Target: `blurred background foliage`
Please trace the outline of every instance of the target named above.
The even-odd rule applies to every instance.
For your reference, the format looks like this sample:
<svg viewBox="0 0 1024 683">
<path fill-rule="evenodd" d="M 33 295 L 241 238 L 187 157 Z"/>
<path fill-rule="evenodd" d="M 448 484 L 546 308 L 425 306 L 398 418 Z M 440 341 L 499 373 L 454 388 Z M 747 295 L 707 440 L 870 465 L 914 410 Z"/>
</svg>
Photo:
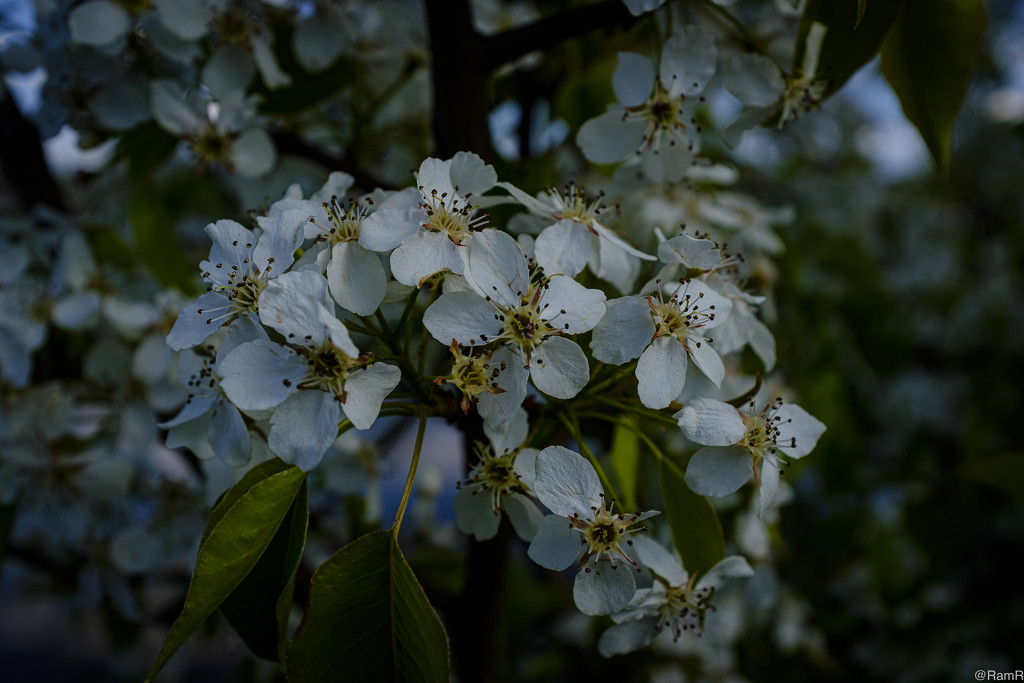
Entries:
<svg viewBox="0 0 1024 683">
<path fill-rule="evenodd" d="M 709 634 L 735 648 L 735 657 L 688 641 L 669 653 L 654 649 L 604 661 L 592 653 L 605 621 L 579 618 L 555 625 L 554 641 L 538 638 L 539 626 L 560 619 L 570 598 L 560 580 L 527 563 L 512 563 L 503 583 L 518 605 L 502 625 L 507 680 L 680 680 L 676 656 L 694 679 L 818 681 L 968 681 L 977 669 L 1011 671 L 1021 666 L 1018 639 L 1024 631 L 1024 599 L 1015 552 L 1024 542 L 1024 446 L 1020 443 L 1024 352 L 1024 9 L 1014 0 L 989 0 L 982 65 L 973 75 L 957 125 L 947 174 L 933 168 L 919 139 L 894 171 L 882 132 L 893 106 L 874 61 L 819 111 L 782 130 L 752 130 L 735 154 L 711 142 L 708 156 L 740 160 L 740 188 L 770 206 L 792 204 L 796 220 L 778 229 L 787 247 L 775 269 L 760 274 L 778 293 L 769 323 L 777 335 L 780 377 L 828 428 L 811 457 L 789 468 L 792 496 L 761 548 L 776 563 L 728 596 L 709 620 Z M 79 591 L 73 557 L 56 564 L 21 546 L 4 558 L 0 670 L 18 672 L 17 680 L 118 680 L 154 652 L 179 603 L 140 629 L 105 595 L 94 612 L 78 613 L 48 596 Z M 512 101 L 519 116 L 512 153 L 495 160 L 499 175 L 529 189 L 581 172 L 571 133 L 612 99 L 609 86 L 616 48 L 636 37 L 625 31 L 560 44 L 536 65 L 498 75 L 494 82 L 494 102 Z M 148 259 L 157 281 L 195 287 L 192 269 L 178 269 L 208 247 L 198 228 L 212 218 L 244 216 L 254 197 L 278 196 L 283 187 L 256 184 L 244 190 L 220 176 L 155 171 L 174 147 L 174 138 L 150 125 L 122 137 L 116 150 L 138 182 L 128 192 L 113 179 L 84 171 L 65 180 L 65 191 L 98 215 L 104 201 L 131 207 L 136 238 L 175 232 L 186 256 Z M 343 83 L 311 78 L 315 91 L 300 84 L 271 95 L 265 110 L 294 118 L 289 125 L 338 125 L 364 146 L 328 148 L 396 186 L 414 158 L 430 153 L 423 125 L 399 119 L 378 128 L 362 128 L 358 87 L 314 115 L 303 108 L 336 92 Z M 216 619 L 185 646 L 180 680 L 273 680 L 277 673 L 247 659 L 237 638 Z M 413 538 L 407 555 L 436 605 L 457 593 L 466 577 L 448 572 L 448 551 Z M 84 228 L 100 261 L 130 263 L 129 235 L 117 235 L 100 220 Z M 285 172 L 312 189 L 320 169 L 309 156 L 291 159 Z M 350 509 L 342 524 L 320 522 L 327 537 L 359 535 L 361 512 Z M 376 87 L 354 60 L 350 68 L 331 71 L 372 93 Z M 719 506 L 724 527 L 739 525 L 745 502 L 731 499 Z M 402 85 L 423 57 L 412 50 L 393 84 Z M 12 506 L 0 508 L 0 551 L 14 520 Z M 314 520 L 338 513 L 333 499 L 314 501 Z M 536 133 L 557 119 L 571 134 L 544 139 Z M 41 373 L 61 374 L 59 361 L 42 356 Z M 21 621 L 46 622 L 51 628 L 17 633 Z M 739 7 L 756 18 L 767 3 L 750 2 Z M 888 135 L 917 136 L 907 125 Z M 738 603 L 752 616 L 737 623 Z M 504 142 L 491 121 L 496 149 Z"/>
</svg>

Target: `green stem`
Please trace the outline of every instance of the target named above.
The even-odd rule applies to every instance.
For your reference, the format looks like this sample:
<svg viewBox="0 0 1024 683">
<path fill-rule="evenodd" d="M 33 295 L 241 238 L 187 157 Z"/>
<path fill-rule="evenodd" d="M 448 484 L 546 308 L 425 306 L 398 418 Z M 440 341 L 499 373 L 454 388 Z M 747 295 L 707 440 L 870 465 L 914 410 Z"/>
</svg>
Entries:
<svg viewBox="0 0 1024 683">
<path fill-rule="evenodd" d="M 404 513 L 410 496 L 418 465 L 423 443 L 427 419 L 426 413 L 422 413 L 419 418 L 412 460 L 399 507 L 392 528 L 393 535 L 397 538 Z"/>
<path fill-rule="evenodd" d="M 598 475 L 603 487 L 609 499 L 615 500 L 617 497 L 609 479 L 603 469 L 599 461 L 584 440 L 579 424 L 574 413 L 571 409 L 559 415 L 560 419 L 573 436 L 576 441 L 581 454 L 585 456 L 590 461 Z"/>
</svg>

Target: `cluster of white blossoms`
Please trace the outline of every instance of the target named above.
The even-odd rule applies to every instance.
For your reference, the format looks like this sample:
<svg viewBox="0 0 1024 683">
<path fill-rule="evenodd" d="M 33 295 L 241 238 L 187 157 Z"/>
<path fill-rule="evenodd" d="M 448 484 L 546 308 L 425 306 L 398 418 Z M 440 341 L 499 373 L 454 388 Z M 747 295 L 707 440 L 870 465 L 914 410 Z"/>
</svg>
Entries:
<svg viewBox="0 0 1024 683">
<path fill-rule="evenodd" d="M 204 345 L 189 402 L 165 427 L 200 434 L 228 464 L 243 465 L 251 443 L 264 437 L 271 452 L 287 462 L 311 471 L 346 429 L 368 430 L 381 414 L 477 419 L 487 442 L 479 439 L 454 503 L 459 529 L 481 541 L 495 536 L 505 515 L 535 562 L 554 571 L 575 567 L 574 600 L 585 615 L 614 615 L 618 625 L 601 640 L 607 655 L 642 646 L 662 629 L 678 635 L 702 624 L 716 578 L 750 572 L 745 562 L 733 557 L 695 583 L 672 554 L 651 540 L 634 545 L 658 511 L 621 511 L 606 491 L 593 460 L 554 442 L 536 443 L 544 423 L 578 405 L 592 405 L 614 380 L 621 410 L 639 415 L 667 410 L 687 438 L 706 447 L 692 457 L 686 478 L 695 493 L 718 496 L 734 492 L 753 474 L 761 486 L 761 512 L 768 510 L 786 460 L 809 453 L 824 427 L 797 406 L 775 402 L 759 414 L 745 414 L 714 398 L 696 396 L 687 379 L 691 364 L 707 381 L 702 386 L 721 386 L 729 371 L 712 335 L 732 322 L 733 356 L 757 336 L 742 330 L 757 322 L 755 296 L 744 291 L 740 259 L 706 236 L 653 234 L 652 255 L 609 228 L 602 195 L 591 198 L 576 184 L 534 196 L 498 179 L 495 170 L 474 154 L 460 153 L 447 160 L 429 158 L 419 166 L 414 188 L 349 197 L 353 179 L 337 172 L 307 200 L 296 186 L 258 215 L 253 230 L 226 219 L 206 227 L 214 246 L 200 268 L 209 290 L 183 309 L 166 340 L 178 350 Z M 482 206 L 525 209 L 540 233 L 515 235 L 494 223 Z M 608 299 L 616 288 L 627 295 Z"/>
</svg>

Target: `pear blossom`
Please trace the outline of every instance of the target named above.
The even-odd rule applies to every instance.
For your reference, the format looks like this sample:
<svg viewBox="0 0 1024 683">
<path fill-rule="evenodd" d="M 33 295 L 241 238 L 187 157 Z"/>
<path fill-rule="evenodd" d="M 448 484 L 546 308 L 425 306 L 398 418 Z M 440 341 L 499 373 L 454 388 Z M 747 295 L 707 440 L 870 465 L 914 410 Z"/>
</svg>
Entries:
<svg viewBox="0 0 1024 683">
<path fill-rule="evenodd" d="M 480 541 L 491 538 L 497 533 L 502 511 L 506 513 L 518 536 L 528 542 L 533 540 L 542 518 L 542 513 L 528 497 L 535 478 L 536 449 L 521 447 L 528 434 L 527 412 L 519 407 L 514 417 L 498 427 L 483 426 L 490 445 L 477 443 L 475 450 L 480 459 L 473 467 L 453 499 L 459 529 Z"/>
<path fill-rule="evenodd" d="M 324 186 L 303 204 L 312 214 L 311 220 L 305 224 L 305 237 L 326 245 L 316 256 L 317 263 L 326 274 L 331 294 L 338 305 L 358 315 L 364 316 L 372 314 L 384 299 L 387 293 L 388 276 L 379 256 L 361 245 L 359 241 L 362 223 L 372 211 L 374 200 L 368 197 L 364 202 L 344 199 L 355 180 L 349 174 L 334 171 Z"/>
<path fill-rule="evenodd" d="M 599 217 L 605 208 L 602 203 L 603 191 L 591 202 L 585 190 L 571 182 L 562 194 L 553 188 L 535 198 L 510 184 L 501 182 L 497 184 L 505 189 L 532 213 L 556 221 L 544 229 L 537 238 L 535 251 L 537 263 L 548 273 L 576 277 L 588 263 L 597 276 L 627 290 L 638 269 L 636 259 L 655 261 L 655 257 L 635 248 L 602 223 Z"/>
<path fill-rule="evenodd" d="M 700 577 L 692 576 L 685 570 L 678 555 L 665 549 L 657 542 L 645 536 L 639 536 L 634 541 L 633 550 L 638 560 L 648 568 L 654 576 L 652 587 L 639 589 L 623 611 L 610 615 L 616 624 L 603 633 L 598 643 L 598 650 L 606 657 L 627 653 L 646 646 L 662 632 L 669 632 L 676 641 L 685 631 L 702 632 L 707 611 L 718 587 L 727 579 L 752 576 L 754 572 L 745 559 L 738 556 L 727 556 Z"/>
<path fill-rule="evenodd" d="M 367 429 L 375 422 L 383 401 L 402 378 L 399 368 L 361 357 L 344 326 L 333 314 L 326 281 L 317 271 L 301 270 L 286 273 L 268 284 L 260 302 L 260 321 L 279 332 L 291 346 L 286 347 L 269 340 L 258 339 L 240 344 L 220 362 L 221 386 L 232 403 L 245 412 L 274 409 L 268 441 L 271 450 L 284 460 L 307 471 L 315 467 L 337 437 L 338 425 L 344 415 L 358 429 Z"/>
<path fill-rule="evenodd" d="M 547 395 L 564 399 L 576 396 L 589 380 L 589 366 L 585 355 L 576 343 L 563 335 L 580 333 L 592 329 L 605 313 L 605 296 L 601 291 L 586 288 L 569 277 L 558 275 L 547 277 L 539 270 L 531 270 L 524 252 L 510 235 L 496 230 L 485 230 L 476 236 L 469 250 L 466 280 L 473 290 L 447 292 L 431 305 L 424 314 L 423 324 L 436 340 L 447 344 L 454 340 L 464 346 L 495 344 L 508 345 L 517 359 L 516 366 L 527 368 L 535 386 Z"/>
<path fill-rule="evenodd" d="M 463 274 L 464 258 L 461 252 L 470 242 L 474 233 L 482 228 L 488 219 L 470 199 L 494 186 L 497 181 L 496 172 L 477 155 L 460 151 L 450 160 L 428 158 L 422 163 L 416 175 L 419 194 L 409 191 L 399 193 L 362 222 L 359 243 L 366 249 L 380 252 L 391 251 L 390 263 L 394 277 L 402 284 L 419 287 L 428 279 L 442 272 Z"/>
<path fill-rule="evenodd" d="M 574 581 L 574 599 L 578 608 L 587 615 L 609 614 L 624 608 L 637 590 L 633 570 L 640 571 L 640 566 L 630 556 L 628 549 L 633 545 L 632 534 L 647 528 L 633 525 L 660 513 L 655 510 L 630 514 L 613 513 L 614 502 L 605 500 L 605 494 L 593 466 L 579 454 L 560 446 L 549 446 L 537 455 L 534 494 L 553 514 L 544 517 L 536 534 L 528 549 L 528 556 L 543 567 L 561 571 L 576 563 L 579 570 Z"/>
<path fill-rule="evenodd" d="M 697 398 L 689 401 L 675 416 L 684 435 L 691 440 L 706 447 L 697 451 L 688 464 L 685 479 L 693 491 L 701 495 L 724 496 L 736 491 L 753 476 L 760 486 L 759 516 L 763 516 L 770 509 L 779 487 L 779 477 L 788 461 L 783 458 L 798 459 L 810 453 L 825 430 L 825 425 L 795 404 L 786 404 L 780 399 L 767 403 L 760 413 L 755 412 L 753 400 L 745 413 L 729 404 L 707 398 Z"/>
<path fill-rule="evenodd" d="M 600 116 L 584 123 L 577 136 L 577 142 L 586 157 L 594 163 L 616 163 L 635 153 L 640 156 L 644 171 L 655 182 L 673 182 L 682 179 L 700 147 L 699 131 L 694 121 L 692 101 L 703 92 L 715 71 L 716 51 L 713 36 L 703 26 L 688 26 L 665 43 L 657 76 L 654 65 L 643 54 L 619 52 L 619 62 L 613 77 L 613 87 L 619 103 Z"/>
<path fill-rule="evenodd" d="M 435 378 L 435 383 L 454 387 L 462 394 L 460 406 L 464 413 L 468 414 L 470 407 L 476 405 L 478 414 L 485 422 L 485 426 L 502 424 L 514 416 L 522 404 L 527 392 L 527 372 L 521 366 L 521 360 L 507 347 L 494 348 L 480 347 L 471 348 L 469 354 L 463 352 L 457 341 L 453 340 L 450 348 L 454 358 L 451 372 L 447 376 Z"/>
<path fill-rule="evenodd" d="M 644 297 L 624 297 L 607 302 L 608 313 L 595 328 L 591 346 L 595 358 L 604 362 L 618 365 L 639 357 L 635 372 L 640 398 L 646 407 L 658 410 L 667 407 L 684 390 L 688 363 L 692 362 L 718 387 L 725 376 L 725 368 L 719 355 L 711 346 L 704 332 L 724 323 L 733 305 L 701 281 L 682 279 L 674 288 L 666 301 L 660 289 L 655 295 Z"/>
<path fill-rule="evenodd" d="M 208 353 L 214 348 L 205 349 L 204 355 L 193 353 L 182 353 L 177 370 L 182 382 L 189 390 L 187 400 L 175 417 L 157 425 L 169 432 L 165 443 L 171 448 L 186 446 L 201 459 L 215 456 L 232 468 L 248 464 L 252 455 L 252 444 L 248 429 L 237 407 L 230 402 L 220 385 L 221 376 L 217 370 L 217 359 L 225 357 L 240 344 L 255 339 L 268 339 L 262 327 L 249 317 L 229 327 L 214 355 Z"/>
<path fill-rule="evenodd" d="M 284 212 L 276 220 L 269 222 L 259 236 L 232 220 L 223 219 L 206 226 L 205 230 L 213 242 L 208 260 L 201 262 L 204 280 L 210 283 L 209 290 L 181 311 L 167 338 L 167 343 L 175 350 L 190 348 L 200 343 L 219 327 L 241 316 L 258 314 L 260 296 L 271 280 L 286 270 L 293 262 L 303 220 L 293 212 Z"/>
<path fill-rule="evenodd" d="M 813 22 L 808 30 L 801 67 L 791 74 L 784 73 L 773 59 L 765 55 L 749 53 L 732 56 L 723 74 L 723 81 L 726 88 L 745 104 L 751 106 L 722 135 L 731 142 L 735 142 L 742 131 L 762 121 L 777 116 L 779 128 L 817 107 L 826 95 L 829 85 L 828 79 L 817 78 L 818 64 L 827 29 L 821 22 Z"/>
<path fill-rule="evenodd" d="M 276 161 L 276 149 L 268 133 L 254 124 L 253 100 L 246 97 L 244 91 L 237 89 L 224 93 L 218 101 L 203 101 L 194 91 L 186 92 L 177 81 L 163 79 L 150 83 L 150 96 L 154 117 L 165 130 L 182 138 L 202 163 L 218 164 L 245 177 L 253 178 L 265 175 L 272 169 Z"/>
</svg>

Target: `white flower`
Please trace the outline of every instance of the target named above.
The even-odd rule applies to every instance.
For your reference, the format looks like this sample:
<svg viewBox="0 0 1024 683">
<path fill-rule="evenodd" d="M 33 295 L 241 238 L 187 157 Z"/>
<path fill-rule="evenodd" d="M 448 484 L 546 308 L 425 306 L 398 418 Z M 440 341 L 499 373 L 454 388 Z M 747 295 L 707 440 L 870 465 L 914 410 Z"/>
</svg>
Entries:
<svg viewBox="0 0 1024 683">
<path fill-rule="evenodd" d="M 701 26 L 689 26 L 665 43 L 657 78 L 651 62 L 645 56 L 628 52 L 619 53 L 619 64 L 613 76 L 613 87 L 620 104 L 600 116 L 585 123 L 578 132 L 577 141 L 588 160 L 597 163 L 616 163 L 633 154 L 640 154 L 645 173 L 655 182 L 681 180 L 700 147 L 700 140 L 688 98 L 700 95 L 714 73 L 717 53 L 712 35 Z"/>
<path fill-rule="evenodd" d="M 632 534 L 647 527 L 631 528 L 636 523 L 656 515 L 658 511 L 628 514 L 613 513 L 613 504 L 605 500 L 604 492 L 593 466 L 580 455 L 561 446 L 552 446 L 542 450 L 537 457 L 534 493 L 553 514 L 545 516 L 528 550 L 529 557 L 542 566 L 555 570 L 564 570 L 577 561 L 579 570 L 574 583 L 574 601 L 583 613 L 592 615 L 613 613 L 625 607 L 635 593 L 636 585 L 632 569 L 640 570 L 626 549 L 633 545 Z"/>
<path fill-rule="evenodd" d="M 596 359 L 617 365 L 639 357 L 635 373 L 638 380 L 639 395 L 645 406 L 656 410 L 667 407 L 684 389 L 689 358 L 717 387 L 726 373 L 721 358 L 704 337 L 704 332 L 723 323 L 731 310 L 732 303 L 698 280 L 681 280 L 667 300 L 658 292 L 656 297 L 624 297 L 607 302 L 608 312 L 595 329 L 591 345 Z"/>
<path fill-rule="evenodd" d="M 456 291 L 443 294 L 424 314 L 424 325 L 438 341 L 447 344 L 454 340 L 464 347 L 497 343 L 507 344 L 518 358 L 519 367 L 527 366 L 535 386 L 543 392 L 556 398 L 566 399 L 577 395 L 589 380 L 589 366 L 585 355 L 576 343 L 562 335 L 580 333 L 592 329 L 605 313 L 604 293 L 588 289 L 566 276 L 547 277 L 535 270 L 531 273 L 527 259 L 514 239 L 508 234 L 494 230 L 485 230 L 475 237 L 469 251 L 466 279 L 474 291 Z"/>
<path fill-rule="evenodd" d="M 200 458 L 217 457 L 230 467 L 239 467 L 248 463 L 252 455 L 251 438 L 240 412 L 227 398 L 221 387 L 215 358 L 183 353 L 179 361 L 177 370 L 181 383 L 190 389 L 184 405 L 175 417 L 157 426 L 168 430 L 166 445 L 171 448 L 186 446 Z M 222 359 L 241 343 L 257 339 L 268 339 L 262 327 L 250 318 L 245 318 L 229 327 L 217 351 L 217 356 Z"/>
<path fill-rule="evenodd" d="M 253 100 L 246 97 L 244 91 L 237 88 L 225 93 L 216 101 L 204 102 L 194 91 L 186 92 L 177 81 L 166 79 L 150 83 L 150 96 L 154 117 L 165 130 L 182 138 L 196 155 L 201 163 L 218 164 L 242 176 L 252 178 L 263 176 L 272 169 L 276 161 L 276 149 L 268 133 L 254 124 Z"/>
<path fill-rule="evenodd" d="M 454 507 L 459 528 L 479 541 L 491 538 L 497 533 L 500 521 L 500 512 L 504 509 L 518 536 L 528 542 L 533 539 L 542 519 L 542 514 L 535 504 L 525 495 L 531 492 L 535 474 L 536 449 L 521 447 L 529 432 L 526 411 L 520 408 L 513 418 L 496 428 L 484 426 L 491 445 L 476 444 L 476 451 L 480 458 L 455 496 Z"/>
<path fill-rule="evenodd" d="M 603 192 L 599 193 L 596 199 L 589 201 L 585 190 L 571 183 L 562 194 L 552 188 L 537 199 L 508 183 L 497 183 L 511 194 L 532 213 L 557 221 L 543 230 L 536 240 L 535 254 L 537 263 L 547 272 L 575 277 L 589 262 L 591 269 L 597 276 L 612 282 L 622 289 L 627 289 L 638 269 L 636 259 L 655 260 L 655 257 L 633 247 L 600 221 L 598 216 L 606 208 L 602 204 Z"/>
<path fill-rule="evenodd" d="M 737 490 L 749 480 L 752 474 L 760 485 L 759 515 L 763 516 L 770 507 L 779 487 L 779 475 L 788 463 L 781 455 L 793 459 L 801 458 L 811 451 L 827 427 L 796 404 L 784 404 L 780 398 L 767 404 L 760 413 L 755 413 L 753 401 L 748 412 L 741 412 L 731 405 L 712 399 L 698 398 L 690 401 L 675 416 L 684 435 L 694 442 L 707 446 L 697 451 L 690 460 L 685 477 L 692 490 L 700 495 L 725 496 Z"/>
<path fill-rule="evenodd" d="M 223 219 L 206 226 L 206 232 L 213 242 L 208 260 L 201 262 L 204 280 L 210 283 L 209 291 L 181 311 L 167 338 L 167 343 L 175 350 L 190 348 L 200 343 L 219 327 L 228 324 L 239 316 L 258 314 L 260 296 L 270 280 L 286 270 L 293 262 L 303 220 L 291 212 L 284 212 L 276 220 L 268 222 L 260 237 L 230 219 Z"/>
<path fill-rule="evenodd" d="M 262 411 L 274 408 L 268 442 L 271 449 L 284 460 L 308 471 L 317 465 L 328 447 L 335 441 L 342 413 L 359 429 L 368 429 L 376 419 L 383 401 L 399 382 L 401 374 L 398 368 L 380 363 L 369 364 L 369 359 L 360 357 L 343 324 L 333 315 L 326 281 L 315 271 L 304 270 L 286 273 L 268 286 L 261 299 L 260 320 L 281 334 L 293 347 L 284 347 L 268 340 L 256 340 L 240 344 L 220 362 L 223 390 L 234 404 L 244 411 Z"/>
<path fill-rule="evenodd" d="M 373 200 L 368 197 L 362 202 L 345 198 L 354 181 L 350 175 L 333 171 L 324 186 L 302 205 L 312 213 L 312 220 L 305 225 L 305 237 L 324 243 L 325 248 L 316 255 L 316 263 L 326 274 L 332 296 L 340 306 L 360 316 L 372 315 L 384 299 L 387 292 L 388 276 L 379 256 L 358 243 L 362 224 L 372 210 Z"/>
<path fill-rule="evenodd" d="M 696 581 L 685 570 L 679 557 L 648 537 L 640 536 L 635 539 L 633 549 L 638 560 L 652 571 L 655 578 L 652 588 L 639 589 L 624 610 L 611 616 L 616 625 L 605 631 L 599 640 L 598 649 L 605 657 L 627 653 L 646 646 L 662 632 L 670 632 L 677 641 L 684 631 L 702 632 L 706 613 L 717 589 L 726 579 L 753 576 L 753 571 L 745 559 L 738 556 L 727 556 Z"/>
<path fill-rule="evenodd" d="M 487 165 L 475 154 L 459 152 L 450 161 L 430 158 L 423 161 L 417 173 L 418 195 L 410 191 L 400 193 L 363 221 L 358 242 L 371 251 L 393 251 L 390 260 L 393 275 L 401 284 L 420 287 L 428 278 L 446 271 L 462 275 L 464 262 L 461 250 L 468 245 L 474 232 L 480 230 L 487 219 L 469 199 L 489 189 L 498 181 L 493 166 Z"/>
<path fill-rule="evenodd" d="M 734 143 L 741 131 L 777 115 L 779 128 L 816 108 L 824 98 L 829 85 L 828 80 L 816 78 L 822 45 L 828 28 L 819 22 L 813 22 L 807 34 L 803 59 L 800 69 L 792 74 L 784 74 L 774 60 L 765 55 L 749 53 L 733 56 L 723 73 L 723 81 L 726 88 L 745 104 L 753 107 L 741 115 L 723 134 L 727 140 Z"/>
</svg>

